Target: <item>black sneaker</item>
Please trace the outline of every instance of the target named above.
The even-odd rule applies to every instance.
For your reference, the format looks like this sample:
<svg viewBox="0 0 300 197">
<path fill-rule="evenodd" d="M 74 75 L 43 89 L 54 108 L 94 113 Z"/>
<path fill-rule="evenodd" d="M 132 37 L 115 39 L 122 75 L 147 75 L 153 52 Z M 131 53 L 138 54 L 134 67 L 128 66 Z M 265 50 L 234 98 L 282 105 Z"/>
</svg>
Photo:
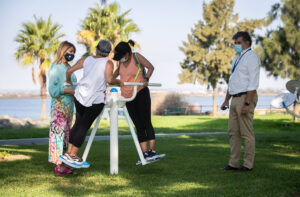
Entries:
<svg viewBox="0 0 300 197">
<path fill-rule="evenodd" d="M 143 155 L 146 160 L 150 157 L 149 156 L 148 152 L 143 152 Z M 142 163 L 139 159 L 136 163 L 136 165 L 141 165 Z"/>
<path fill-rule="evenodd" d="M 143 155 L 146 160 L 149 156 L 148 152 L 143 152 Z"/>
<path fill-rule="evenodd" d="M 146 158 L 149 162 L 149 160 L 153 160 L 157 159 L 157 155 L 155 150 L 149 150 L 148 153 L 148 157 Z"/>
<path fill-rule="evenodd" d="M 233 167 L 229 165 L 225 166 L 224 168 L 220 168 L 220 170 L 224 170 L 227 171 L 231 170 L 235 171 L 240 169 Z"/>
<path fill-rule="evenodd" d="M 253 170 L 251 167 L 251 169 L 244 166 L 242 166 L 239 170 L 238 168 L 238 172 L 248 172 Z"/>
<path fill-rule="evenodd" d="M 156 155 L 156 151 L 154 150 L 149 150 L 148 153 L 149 157 L 157 156 Z"/>
</svg>

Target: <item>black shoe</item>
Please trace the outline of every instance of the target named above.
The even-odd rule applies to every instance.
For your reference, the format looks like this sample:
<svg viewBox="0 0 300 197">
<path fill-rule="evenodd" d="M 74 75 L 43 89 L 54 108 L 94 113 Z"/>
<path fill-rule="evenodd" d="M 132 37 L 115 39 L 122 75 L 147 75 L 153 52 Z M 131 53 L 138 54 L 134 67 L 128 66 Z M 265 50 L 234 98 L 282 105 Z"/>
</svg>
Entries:
<svg viewBox="0 0 300 197">
<path fill-rule="evenodd" d="M 149 156 L 148 152 L 143 152 L 143 156 L 146 160 L 150 157 Z M 141 160 L 138 160 L 136 163 L 136 165 L 141 165 L 142 164 Z"/>
<path fill-rule="evenodd" d="M 148 152 L 143 152 L 143 155 L 145 159 L 149 158 L 149 156 Z"/>
<path fill-rule="evenodd" d="M 248 172 L 254 170 L 252 168 L 250 169 L 244 166 L 242 166 L 239 170 L 238 168 L 238 172 Z"/>
<path fill-rule="evenodd" d="M 229 165 L 225 166 L 224 168 L 220 168 L 220 170 L 224 170 L 227 171 L 231 170 L 235 171 L 240 169 L 233 167 L 232 167 Z"/>
<path fill-rule="evenodd" d="M 157 156 L 156 151 L 152 150 L 149 150 L 148 153 L 148 157 L 145 159 L 149 161 L 152 160 L 156 160 L 157 158 Z"/>
<path fill-rule="evenodd" d="M 152 157 L 153 157 L 157 155 L 156 153 L 157 152 L 153 150 L 149 150 L 148 153 L 149 156 Z"/>
</svg>

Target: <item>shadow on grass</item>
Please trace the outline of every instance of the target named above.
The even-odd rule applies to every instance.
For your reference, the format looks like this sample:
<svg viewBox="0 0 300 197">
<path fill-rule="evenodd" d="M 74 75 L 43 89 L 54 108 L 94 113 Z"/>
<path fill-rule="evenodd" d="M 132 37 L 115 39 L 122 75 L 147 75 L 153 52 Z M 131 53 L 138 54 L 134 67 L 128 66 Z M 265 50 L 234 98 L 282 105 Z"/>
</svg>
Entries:
<svg viewBox="0 0 300 197">
<path fill-rule="evenodd" d="M 55 176 L 53 172 L 54 166 L 46 162 L 48 155 L 48 146 L 1 146 L 0 150 L 10 149 L 11 153 L 25 154 L 33 157 L 28 161 L 0 162 L 0 188 L 6 189 L 10 187 L 21 187 L 30 189 L 23 195 L 29 195 L 44 185 L 45 189 L 49 195 L 54 194 L 69 196 L 95 196 L 99 195 L 110 196 L 254 196 L 285 196 L 296 190 L 295 188 L 300 185 L 300 160 L 299 156 L 300 148 L 300 132 L 278 132 L 276 133 L 257 133 L 257 146 L 255 168 L 253 172 L 245 174 L 241 173 L 220 171 L 219 169 L 227 164 L 229 155 L 228 137 L 224 135 L 220 136 L 195 136 L 191 137 L 185 136 L 174 138 L 161 138 L 157 140 L 158 152 L 167 153 L 167 157 L 158 162 L 144 166 L 134 166 L 138 158 L 132 140 L 120 140 L 119 148 L 120 152 L 119 175 L 115 176 L 109 176 L 109 141 L 94 142 L 88 160 L 92 164 L 89 169 L 76 170 L 73 175 L 65 177 Z"/>
<path fill-rule="evenodd" d="M 168 116 L 164 117 L 156 116 L 155 115 L 153 123 L 156 133 L 171 133 L 194 132 L 199 132 L 222 131 L 227 131 L 228 123 L 228 118 L 226 117 L 214 118 L 206 116 Z M 293 122 L 286 117 L 271 119 L 272 115 L 271 118 L 264 118 L 258 117 L 254 119 L 254 128 L 255 132 L 267 132 L 290 131 L 300 131 L 300 122 Z M 33 138 L 48 137 L 49 133 L 49 128 L 22 128 L 20 129 L 0 129 L 0 139 L 12 139 L 29 138 Z M 129 128 L 123 119 L 119 125 L 119 135 L 126 135 L 130 134 Z M 104 122 L 97 131 L 96 135 L 109 135 L 109 128 L 108 123 Z M 91 129 L 88 134 L 89 136 Z"/>
</svg>

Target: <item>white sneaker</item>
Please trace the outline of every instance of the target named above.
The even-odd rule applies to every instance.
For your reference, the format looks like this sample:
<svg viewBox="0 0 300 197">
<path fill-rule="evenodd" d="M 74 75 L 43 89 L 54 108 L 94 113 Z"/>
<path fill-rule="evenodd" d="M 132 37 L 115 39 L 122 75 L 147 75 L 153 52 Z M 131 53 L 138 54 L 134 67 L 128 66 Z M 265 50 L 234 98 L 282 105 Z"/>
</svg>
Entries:
<svg viewBox="0 0 300 197">
<path fill-rule="evenodd" d="M 91 165 L 87 162 L 82 160 L 83 159 L 77 156 L 72 156 L 68 153 L 63 154 L 65 155 L 60 155 L 59 158 L 62 162 L 74 168 L 87 168 Z"/>
</svg>

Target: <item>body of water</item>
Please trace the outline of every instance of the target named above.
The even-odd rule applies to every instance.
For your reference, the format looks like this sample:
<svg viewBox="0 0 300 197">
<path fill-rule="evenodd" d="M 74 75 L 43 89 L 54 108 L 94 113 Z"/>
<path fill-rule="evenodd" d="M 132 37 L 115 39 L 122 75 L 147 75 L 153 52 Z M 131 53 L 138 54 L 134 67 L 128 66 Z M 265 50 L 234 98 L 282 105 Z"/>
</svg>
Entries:
<svg viewBox="0 0 300 197">
<path fill-rule="evenodd" d="M 0 116 L 6 115 L 18 118 L 26 118 L 37 119 L 40 117 L 41 107 L 41 99 L 39 98 L 10 98 L 8 99 L 0 99 Z M 184 100 L 193 105 L 200 105 L 202 106 L 202 110 L 203 112 L 212 110 L 212 106 L 213 102 L 212 97 L 188 97 L 184 98 Z M 259 97 L 257 107 L 259 109 L 263 109 L 270 108 L 270 105 L 271 101 L 274 97 L 269 96 L 271 97 Z M 46 108 L 47 116 L 50 117 L 50 106 L 51 100 L 49 97 L 46 101 Z M 223 103 L 224 99 L 224 97 L 218 97 L 217 102 L 219 106 Z"/>
<path fill-rule="evenodd" d="M 184 98 L 184 100 L 193 105 L 201 105 L 202 107 L 202 111 L 212 111 L 213 99 L 212 97 L 188 97 Z M 258 97 L 258 102 L 256 108 L 257 109 L 268 109 L 270 108 L 271 100 L 275 97 L 271 96 L 260 96 L 262 97 Z M 225 98 L 223 97 L 217 97 L 217 105 L 220 106 L 223 104 Z"/>
</svg>

